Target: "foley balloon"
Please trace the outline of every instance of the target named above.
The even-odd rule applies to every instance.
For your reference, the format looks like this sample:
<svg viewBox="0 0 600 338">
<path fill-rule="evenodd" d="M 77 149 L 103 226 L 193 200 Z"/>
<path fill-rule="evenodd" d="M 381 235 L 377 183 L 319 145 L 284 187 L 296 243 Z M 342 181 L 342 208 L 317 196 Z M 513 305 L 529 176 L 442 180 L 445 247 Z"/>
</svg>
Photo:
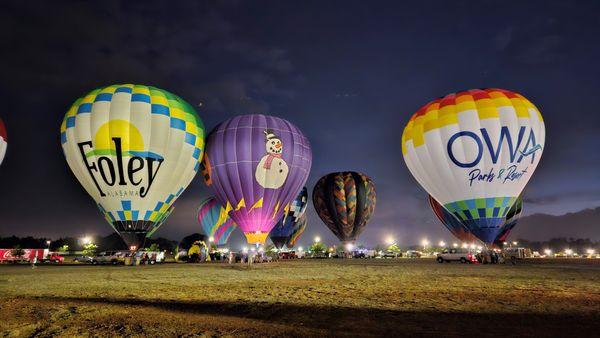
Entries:
<svg viewBox="0 0 600 338">
<path fill-rule="evenodd" d="M 0 164 L 2 164 L 6 152 L 7 146 L 7 135 L 5 126 L 1 118 L 0 121 Z"/>
<path fill-rule="evenodd" d="M 462 223 L 462 221 L 448 211 L 440 204 L 429 194 L 428 200 L 433 212 L 444 226 L 459 240 L 466 243 L 472 243 L 477 241 L 477 238 L 470 232 L 469 228 Z"/>
<path fill-rule="evenodd" d="M 295 227 L 286 244 L 285 244 L 287 248 L 293 248 L 296 244 L 298 240 L 301 236 L 305 230 L 307 226 L 307 220 L 306 213 L 304 213 L 299 219 L 297 222 L 297 226 Z"/>
<path fill-rule="evenodd" d="M 508 212 L 506 216 L 506 221 L 495 240 L 494 239 L 494 244 L 499 246 L 506 241 L 511 231 L 517 224 L 522 214 L 523 206 L 523 202 L 520 196 Z"/>
<path fill-rule="evenodd" d="M 157 88 L 142 85 L 124 84 L 99 88 L 78 99 L 67 112 L 61 126 L 61 142 L 66 159 L 75 176 L 95 201 L 109 223 L 132 249 L 141 247 L 147 234 L 152 232 L 163 223 L 170 208 L 192 180 L 199 168 L 204 148 L 204 126 L 194 109 L 178 96 Z"/>
<path fill-rule="evenodd" d="M 217 245 L 225 245 L 233 231 L 237 226 L 233 220 L 229 217 L 222 206 L 214 197 L 210 197 L 202 202 L 198 210 L 198 221 L 208 238 L 213 237 L 213 242 Z"/>
<path fill-rule="evenodd" d="M 300 221 L 305 212 L 308 199 L 308 193 L 306 187 L 304 187 L 293 201 L 285 208 L 283 216 L 270 232 L 269 236 L 276 248 L 280 249 L 290 241 L 292 235 L 302 226 Z"/>
<path fill-rule="evenodd" d="M 202 169 L 205 181 L 221 204 L 225 206 L 226 211 L 244 233 L 249 244 L 263 244 L 272 228 L 283 215 L 285 207 L 293 200 L 304 185 L 309 174 L 312 160 L 312 153 L 308 140 L 296 126 L 285 120 L 276 117 L 254 114 L 233 117 L 221 123 L 209 134 Z"/>
<path fill-rule="evenodd" d="M 544 147 L 545 131 L 543 119 L 538 109 L 522 95 L 504 89 L 475 89 L 445 96 L 426 104 L 412 116 L 405 128 L 402 137 L 402 152 L 409 170 L 424 189 L 454 215 L 478 238 L 486 243 L 492 243 L 500 232 L 508 212 L 520 194 L 538 165 Z"/>
<path fill-rule="evenodd" d="M 338 238 L 342 243 L 353 243 L 362 232 L 374 211 L 376 200 L 375 186 L 370 178 L 363 174 L 355 172 L 340 172 L 329 174 L 323 177 L 318 181 L 313 190 L 313 203 L 318 215 L 327 226 Z"/>
</svg>

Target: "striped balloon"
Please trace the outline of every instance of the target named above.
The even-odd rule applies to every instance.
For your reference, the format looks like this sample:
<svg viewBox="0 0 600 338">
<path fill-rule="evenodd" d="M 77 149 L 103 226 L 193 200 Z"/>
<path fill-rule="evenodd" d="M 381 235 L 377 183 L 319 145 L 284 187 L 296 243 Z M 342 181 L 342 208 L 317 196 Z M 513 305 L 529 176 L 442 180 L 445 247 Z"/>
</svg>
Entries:
<svg viewBox="0 0 600 338">
<path fill-rule="evenodd" d="M 296 232 L 301 225 L 300 222 L 301 217 L 305 214 L 308 198 L 308 192 L 305 186 L 297 196 L 285 209 L 283 217 L 279 221 L 273 228 L 270 233 L 269 236 L 276 248 L 280 249 L 289 241 L 291 236 Z"/>
<path fill-rule="evenodd" d="M 319 216 L 340 241 L 351 243 L 355 241 L 364 229 L 374 211 L 376 200 L 375 186 L 370 178 L 363 174 L 355 172 L 341 172 L 329 174 L 323 177 L 318 181 L 313 190 L 313 204 Z"/>
<path fill-rule="evenodd" d="M 303 214 L 299 219 L 297 222 L 297 225 L 289 238 L 289 239 L 286 244 L 287 249 L 288 248 L 293 248 L 296 244 L 298 240 L 301 236 L 305 230 L 307 226 L 307 219 L 306 214 Z"/>
<path fill-rule="evenodd" d="M 202 202 L 198 210 L 198 221 L 201 226 L 204 233 L 206 235 L 213 238 L 213 242 L 217 245 L 224 245 L 227 243 L 230 236 L 233 231 L 237 226 L 233 220 L 228 216 L 225 210 L 219 202 L 214 197 L 210 197 Z"/>
</svg>

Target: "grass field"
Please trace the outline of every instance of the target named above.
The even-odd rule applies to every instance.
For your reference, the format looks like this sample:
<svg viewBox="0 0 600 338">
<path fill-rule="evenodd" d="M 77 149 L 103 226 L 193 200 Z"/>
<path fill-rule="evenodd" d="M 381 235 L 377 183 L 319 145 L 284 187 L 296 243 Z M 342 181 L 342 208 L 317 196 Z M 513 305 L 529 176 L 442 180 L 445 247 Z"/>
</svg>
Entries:
<svg viewBox="0 0 600 338">
<path fill-rule="evenodd" d="M 5 336 L 171 336 L 359 336 L 470 335 L 502 336 L 529 335 L 597 336 L 600 331 L 600 263 L 582 260 L 578 263 L 556 262 L 547 264 L 540 261 L 515 265 L 481 265 L 439 264 L 427 259 L 415 260 L 300 260 L 263 264 L 230 266 L 218 263 L 200 264 L 167 264 L 159 266 L 41 266 L 34 270 L 26 266 L 0 266 L 0 335 Z"/>
</svg>

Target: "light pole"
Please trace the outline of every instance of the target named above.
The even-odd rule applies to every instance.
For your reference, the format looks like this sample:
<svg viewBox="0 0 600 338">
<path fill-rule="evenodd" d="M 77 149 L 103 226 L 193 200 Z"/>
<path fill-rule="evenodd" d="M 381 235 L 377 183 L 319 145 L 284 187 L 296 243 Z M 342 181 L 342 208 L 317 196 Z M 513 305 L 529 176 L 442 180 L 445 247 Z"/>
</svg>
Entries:
<svg viewBox="0 0 600 338">
<path fill-rule="evenodd" d="M 317 235 L 314 239 L 315 244 L 316 243 L 319 243 L 321 240 L 322 239 L 318 236 Z"/>
<path fill-rule="evenodd" d="M 424 252 L 429 244 L 429 242 L 426 238 L 422 240 L 421 243 L 423 247 L 423 251 L 424 249 Z"/>
<path fill-rule="evenodd" d="M 443 240 L 438 243 L 440 247 L 440 248 L 444 248 L 446 245 L 446 244 Z"/>
</svg>

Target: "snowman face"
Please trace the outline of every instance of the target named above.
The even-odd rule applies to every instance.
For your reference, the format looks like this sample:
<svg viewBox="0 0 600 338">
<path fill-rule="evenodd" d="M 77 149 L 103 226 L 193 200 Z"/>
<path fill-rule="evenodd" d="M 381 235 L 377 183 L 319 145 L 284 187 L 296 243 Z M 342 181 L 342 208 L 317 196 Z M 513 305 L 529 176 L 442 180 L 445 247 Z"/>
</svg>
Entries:
<svg viewBox="0 0 600 338">
<path fill-rule="evenodd" d="M 281 140 L 277 138 L 273 138 L 266 141 L 266 149 L 267 153 L 274 154 L 281 154 L 283 149 L 283 145 Z"/>
</svg>

